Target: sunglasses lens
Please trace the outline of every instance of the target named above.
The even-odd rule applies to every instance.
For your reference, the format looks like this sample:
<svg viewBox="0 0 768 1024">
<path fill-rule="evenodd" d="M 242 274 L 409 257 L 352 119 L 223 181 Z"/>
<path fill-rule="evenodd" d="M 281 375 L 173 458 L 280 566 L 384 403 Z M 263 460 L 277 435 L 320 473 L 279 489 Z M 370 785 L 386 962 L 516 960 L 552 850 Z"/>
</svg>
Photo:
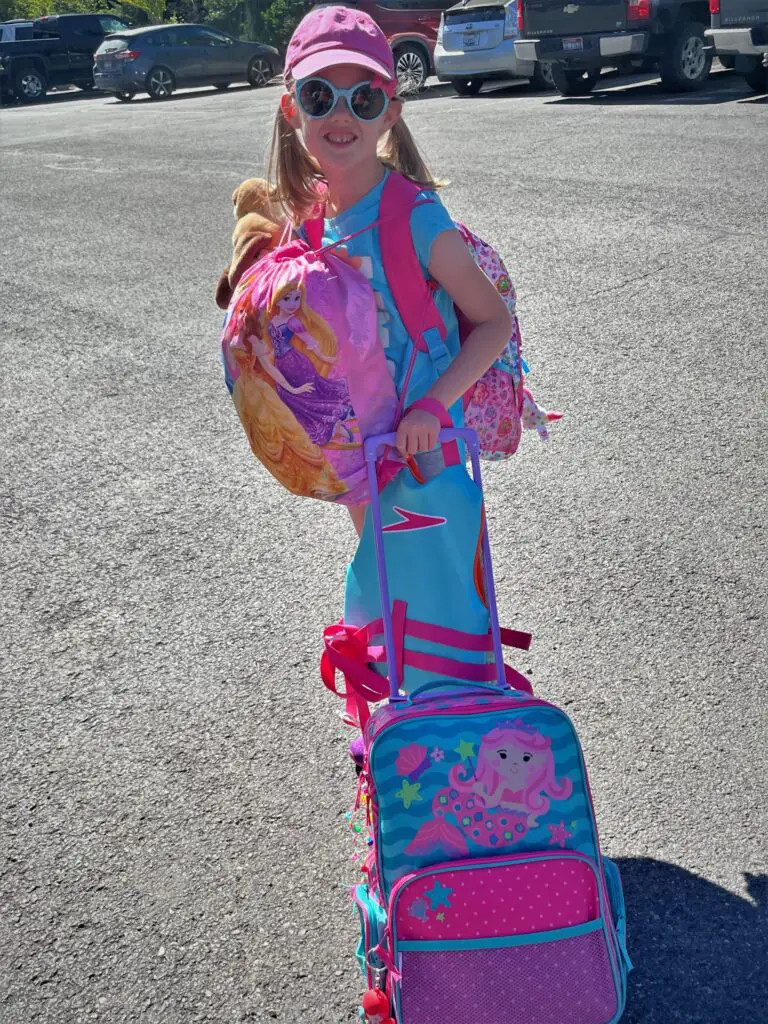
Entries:
<svg viewBox="0 0 768 1024">
<path fill-rule="evenodd" d="M 302 108 L 309 117 L 322 117 L 328 114 L 334 105 L 334 95 L 327 83 L 319 79 L 310 79 L 303 84 L 298 97 Z"/>
<path fill-rule="evenodd" d="M 356 89 L 352 95 L 351 108 L 354 114 L 360 119 L 366 121 L 374 120 L 380 116 L 385 108 L 386 102 L 386 93 L 380 88 L 372 86 L 368 83 L 363 83 Z"/>
</svg>

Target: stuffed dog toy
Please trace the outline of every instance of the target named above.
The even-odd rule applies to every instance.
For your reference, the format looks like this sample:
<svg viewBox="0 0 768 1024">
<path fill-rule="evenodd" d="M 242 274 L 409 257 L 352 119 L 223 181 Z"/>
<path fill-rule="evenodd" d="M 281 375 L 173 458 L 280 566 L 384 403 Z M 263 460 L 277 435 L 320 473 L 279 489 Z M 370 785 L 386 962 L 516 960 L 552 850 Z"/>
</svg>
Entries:
<svg viewBox="0 0 768 1024">
<path fill-rule="evenodd" d="M 284 228 L 267 215 L 271 205 L 271 194 L 267 184 L 263 179 L 248 179 L 235 189 L 232 196 L 236 225 L 232 238 L 233 252 L 232 263 L 221 273 L 216 289 L 215 297 L 217 305 L 222 309 L 227 309 L 236 286 L 245 271 L 257 261 L 262 254 L 278 246 Z"/>
</svg>

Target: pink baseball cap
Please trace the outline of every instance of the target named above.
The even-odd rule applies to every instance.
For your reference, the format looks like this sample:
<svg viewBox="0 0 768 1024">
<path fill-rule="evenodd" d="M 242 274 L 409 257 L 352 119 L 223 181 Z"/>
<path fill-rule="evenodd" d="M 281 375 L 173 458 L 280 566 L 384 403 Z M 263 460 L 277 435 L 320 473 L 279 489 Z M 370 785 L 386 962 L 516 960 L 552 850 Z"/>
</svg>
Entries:
<svg viewBox="0 0 768 1024">
<path fill-rule="evenodd" d="M 393 53 L 385 35 L 368 14 L 342 6 L 316 8 L 304 18 L 295 31 L 288 46 L 285 62 L 285 74 L 296 80 L 305 79 L 333 66 L 349 64 L 370 70 L 386 81 L 394 83 L 395 73 Z"/>
</svg>

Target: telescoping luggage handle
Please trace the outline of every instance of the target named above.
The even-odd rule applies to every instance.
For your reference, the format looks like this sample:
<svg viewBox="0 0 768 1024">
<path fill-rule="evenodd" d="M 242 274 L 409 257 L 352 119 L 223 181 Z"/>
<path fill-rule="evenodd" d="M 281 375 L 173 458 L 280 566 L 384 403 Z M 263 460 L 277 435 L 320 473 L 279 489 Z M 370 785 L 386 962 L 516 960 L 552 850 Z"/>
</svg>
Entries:
<svg viewBox="0 0 768 1024">
<path fill-rule="evenodd" d="M 394 632 L 385 557 L 382 517 L 379 490 L 377 482 L 376 463 L 381 448 L 385 446 L 395 447 L 396 433 L 389 433 L 368 437 L 364 443 L 364 452 L 367 466 L 381 602 L 386 654 L 388 658 L 390 700 L 395 701 L 408 699 L 399 693 L 401 684 L 395 651 Z M 507 688 L 492 566 L 488 527 L 483 516 L 482 542 L 483 568 L 498 686 L 502 688 Z M 479 453 L 479 444 L 476 431 L 464 428 L 449 428 L 440 430 L 439 439 L 441 444 L 452 441 L 461 440 L 467 444 L 471 458 L 473 478 L 482 493 L 482 482 Z"/>
</svg>

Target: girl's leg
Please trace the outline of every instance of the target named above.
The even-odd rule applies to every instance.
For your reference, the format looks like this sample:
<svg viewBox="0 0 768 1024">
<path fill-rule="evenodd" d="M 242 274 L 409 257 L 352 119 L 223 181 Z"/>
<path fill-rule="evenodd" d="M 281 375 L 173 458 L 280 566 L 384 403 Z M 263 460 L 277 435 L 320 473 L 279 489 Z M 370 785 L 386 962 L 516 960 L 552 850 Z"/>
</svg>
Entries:
<svg viewBox="0 0 768 1024">
<path fill-rule="evenodd" d="M 359 538 L 362 534 L 365 518 L 366 506 L 347 506 L 358 536 Z"/>
</svg>

